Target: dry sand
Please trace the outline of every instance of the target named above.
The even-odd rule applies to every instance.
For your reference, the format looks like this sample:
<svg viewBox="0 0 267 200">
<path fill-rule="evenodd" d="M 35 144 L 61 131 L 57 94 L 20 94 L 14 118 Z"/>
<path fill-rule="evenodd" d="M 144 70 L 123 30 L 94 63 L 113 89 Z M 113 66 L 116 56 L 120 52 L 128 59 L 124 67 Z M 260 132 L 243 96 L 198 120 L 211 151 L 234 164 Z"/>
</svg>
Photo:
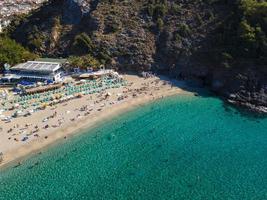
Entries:
<svg viewBox="0 0 267 200">
<path fill-rule="evenodd" d="M 12 161 L 18 163 L 26 156 L 39 151 L 43 148 L 59 140 L 68 138 L 69 136 L 80 133 L 81 131 L 95 126 L 100 122 L 112 118 L 112 117 L 141 105 L 157 99 L 186 92 L 179 87 L 179 85 L 166 84 L 166 82 L 156 77 L 146 79 L 133 75 L 125 75 L 124 78 L 128 81 L 129 86 L 113 89 L 108 89 L 102 94 L 87 95 L 79 99 L 75 99 L 68 102 L 49 107 L 44 110 L 34 113 L 30 116 L 17 118 L 10 123 L 5 123 L 1 122 L 2 131 L 0 133 L 1 140 L 0 143 L 0 150 L 4 155 L 4 159 L 0 166 L 1 167 L 11 163 Z M 38 132 L 38 137 L 30 135 L 28 140 L 22 142 L 22 138 L 31 130 L 35 130 L 36 124 L 40 130 Z M 43 120 L 54 113 L 57 113 L 55 117 L 44 122 Z M 107 99 L 103 100 L 103 96 L 108 92 L 112 95 Z M 120 93 L 126 98 L 118 102 L 118 95 Z M 13 128 L 12 132 L 8 133 L 9 129 L 19 124 L 19 128 Z M 80 109 L 84 106 L 88 106 L 85 111 Z M 28 128 L 24 130 L 25 124 L 30 124 Z M 50 125 L 48 129 L 42 128 L 46 125 Z M 60 121 L 63 123 L 59 126 Z M 139 93 L 135 91 L 139 89 Z"/>
</svg>

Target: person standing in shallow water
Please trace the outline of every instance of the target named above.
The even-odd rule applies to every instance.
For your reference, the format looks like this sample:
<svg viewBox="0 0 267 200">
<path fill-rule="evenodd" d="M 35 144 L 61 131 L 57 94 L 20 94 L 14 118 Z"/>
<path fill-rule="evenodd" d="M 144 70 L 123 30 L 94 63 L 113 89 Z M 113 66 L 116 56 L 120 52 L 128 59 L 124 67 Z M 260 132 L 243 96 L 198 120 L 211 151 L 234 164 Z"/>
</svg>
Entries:
<svg viewBox="0 0 267 200">
<path fill-rule="evenodd" d="M 3 161 L 3 154 L 4 153 L 0 152 L 0 165 Z"/>
</svg>

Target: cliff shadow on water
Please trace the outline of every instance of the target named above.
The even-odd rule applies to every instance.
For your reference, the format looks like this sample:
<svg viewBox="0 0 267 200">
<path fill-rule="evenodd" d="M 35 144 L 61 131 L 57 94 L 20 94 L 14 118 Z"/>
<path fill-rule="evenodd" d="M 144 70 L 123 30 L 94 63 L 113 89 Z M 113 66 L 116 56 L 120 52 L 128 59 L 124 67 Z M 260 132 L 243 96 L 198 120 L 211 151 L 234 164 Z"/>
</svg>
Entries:
<svg viewBox="0 0 267 200">
<path fill-rule="evenodd" d="M 227 98 L 223 98 L 219 95 L 213 91 L 211 91 L 209 87 L 205 86 L 198 81 L 200 80 L 187 80 L 171 79 L 167 76 L 163 75 L 159 75 L 160 79 L 168 82 L 169 81 L 171 80 L 172 87 L 177 87 L 182 89 L 187 92 L 193 93 L 194 96 L 201 98 L 217 98 L 221 99 L 223 105 L 222 105 L 224 109 L 227 113 L 235 115 L 236 114 L 244 117 L 248 120 L 259 121 L 257 120 L 262 119 L 267 118 L 267 114 L 263 112 L 254 112 L 256 111 L 247 107 L 233 104 L 229 102 Z"/>
</svg>

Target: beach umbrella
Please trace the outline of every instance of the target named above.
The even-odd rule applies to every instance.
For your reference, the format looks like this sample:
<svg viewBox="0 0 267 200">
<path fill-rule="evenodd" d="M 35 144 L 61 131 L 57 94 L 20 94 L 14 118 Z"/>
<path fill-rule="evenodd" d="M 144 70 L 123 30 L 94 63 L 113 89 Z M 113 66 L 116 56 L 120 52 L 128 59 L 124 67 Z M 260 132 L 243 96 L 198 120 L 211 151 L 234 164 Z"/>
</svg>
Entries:
<svg viewBox="0 0 267 200">
<path fill-rule="evenodd" d="M 43 103 L 41 107 L 44 109 L 49 105 L 47 103 Z"/>
</svg>

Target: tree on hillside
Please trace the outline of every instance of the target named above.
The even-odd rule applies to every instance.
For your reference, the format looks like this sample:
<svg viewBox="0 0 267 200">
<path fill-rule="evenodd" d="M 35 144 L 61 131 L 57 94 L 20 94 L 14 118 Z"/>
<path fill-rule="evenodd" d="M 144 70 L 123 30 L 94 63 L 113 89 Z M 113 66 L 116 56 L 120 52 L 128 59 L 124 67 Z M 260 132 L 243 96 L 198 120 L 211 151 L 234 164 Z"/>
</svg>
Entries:
<svg viewBox="0 0 267 200">
<path fill-rule="evenodd" d="M 29 60 L 35 59 L 36 57 L 36 55 L 32 53 L 31 53 L 13 40 L 4 36 L 1 36 L 0 39 L 0 66 L 1 70 L 3 70 L 3 66 L 6 62 L 7 63 L 11 65 L 15 65 L 15 64 Z"/>
</svg>

